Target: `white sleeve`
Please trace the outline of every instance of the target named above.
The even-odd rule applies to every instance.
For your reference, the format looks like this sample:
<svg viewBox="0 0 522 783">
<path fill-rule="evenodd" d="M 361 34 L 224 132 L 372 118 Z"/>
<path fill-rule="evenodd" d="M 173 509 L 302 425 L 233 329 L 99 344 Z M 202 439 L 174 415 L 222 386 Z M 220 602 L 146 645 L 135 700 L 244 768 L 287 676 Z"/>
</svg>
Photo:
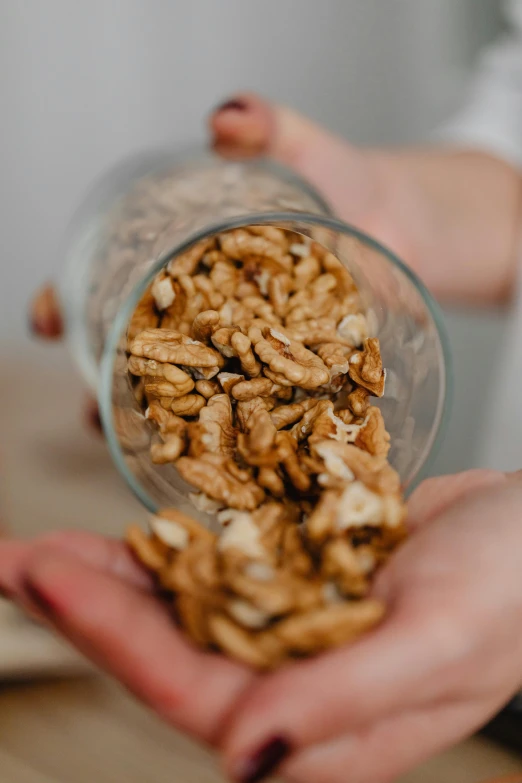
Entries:
<svg viewBox="0 0 522 783">
<path fill-rule="evenodd" d="M 473 81 L 467 103 L 453 118 L 436 131 L 435 138 L 440 141 L 484 149 L 522 168 L 522 0 L 506 0 L 505 11 L 510 30 L 483 54 L 478 71 Z"/>
</svg>

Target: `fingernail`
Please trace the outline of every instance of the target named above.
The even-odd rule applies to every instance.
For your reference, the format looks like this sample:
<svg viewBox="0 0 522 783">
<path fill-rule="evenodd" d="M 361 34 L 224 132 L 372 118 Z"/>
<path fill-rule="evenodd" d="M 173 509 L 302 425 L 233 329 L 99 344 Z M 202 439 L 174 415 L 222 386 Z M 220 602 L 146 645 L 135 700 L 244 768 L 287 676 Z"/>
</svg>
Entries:
<svg viewBox="0 0 522 783">
<path fill-rule="evenodd" d="M 30 320 L 29 328 L 32 334 L 50 339 L 59 338 L 63 332 L 63 323 L 61 317 L 56 315 L 50 315 L 46 317 L 41 317 L 33 316 Z"/>
<path fill-rule="evenodd" d="M 40 612 L 44 615 L 52 617 L 57 613 L 56 608 L 50 599 L 40 591 L 40 589 L 30 582 L 25 582 L 23 586 L 24 591 L 28 598 Z"/>
<path fill-rule="evenodd" d="M 225 102 L 220 105 L 215 109 L 215 113 L 219 113 L 225 111 L 245 111 L 247 108 L 247 103 L 239 99 L 232 99 Z"/>
<path fill-rule="evenodd" d="M 255 754 L 238 765 L 237 774 L 238 783 L 258 783 L 274 773 L 280 765 L 289 755 L 291 751 L 291 745 L 284 737 L 276 736 L 259 749 Z"/>
<path fill-rule="evenodd" d="M 98 406 L 94 403 L 88 407 L 86 417 L 87 415 L 87 422 L 89 427 L 96 430 L 101 433 L 103 432 L 103 428 L 100 414 Z"/>
<path fill-rule="evenodd" d="M 40 289 L 34 300 L 31 307 L 30 322 L 30 329 L 32 333 L 48 339 L 56 339 L 62 335 L 64 326 L 59 303 L 53 286 L 47 285 Z"/>
</svg>

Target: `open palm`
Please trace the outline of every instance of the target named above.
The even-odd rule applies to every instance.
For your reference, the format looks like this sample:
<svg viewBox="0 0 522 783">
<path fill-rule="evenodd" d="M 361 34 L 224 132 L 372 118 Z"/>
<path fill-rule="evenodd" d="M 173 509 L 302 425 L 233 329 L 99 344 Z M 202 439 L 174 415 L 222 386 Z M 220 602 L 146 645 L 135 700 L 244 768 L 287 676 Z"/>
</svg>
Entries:
<svg viewBox="0 0 522 783">
<path fill-rule="evenodd" d="M 522 486 L 518 480 L 480 471 L 425 482 L 410 500 L 411 537 L 380 574 L 374 590 L 389 603 L 388 617 L 375 632 L 357 643 L 306 662 L 291 665 L 274 674 L 262 676 L 221 657 L 196 651 L 176 630 L 168 611 L 153 594 L 153 585 L 121 543 L 84 533 L 51 534 L 28 542 L 11 541 L 0 544 L 0 589 L 20 604 L 40 614 L 89 658 L 114 676 L 168 722 L 223 751 L 228 772 L 238 780 L 258 780 L 274 746 L 288 753 L 282 769 L 287 779 L 302 783 L 345 782 L 347 767 L 358 782 L 384 783 L 470 732 L 488 719 L 515 691 L 522 680 L 522 532 L 518 522 L 522 508 Z"/>
</svg>

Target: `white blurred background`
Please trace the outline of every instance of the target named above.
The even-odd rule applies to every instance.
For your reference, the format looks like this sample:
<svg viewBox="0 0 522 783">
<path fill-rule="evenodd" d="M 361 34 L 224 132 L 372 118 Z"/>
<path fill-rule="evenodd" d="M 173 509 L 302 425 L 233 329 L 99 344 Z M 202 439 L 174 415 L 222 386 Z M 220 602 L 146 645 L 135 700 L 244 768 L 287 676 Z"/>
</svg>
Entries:
<svg viewBox="0 0 522 783">
<path fill-rule="evenodd" d="M 91 0 L 85 3 L 68 0 L 3 0 L 0 4 L 0 71 L 1 121 L 0 172 L 2 279 L 0 290 L 1 339 L 26 351 L 26 306 L 32 291 L 40 282 L 58 273 L 60 245 L 66 223 L 89 183 L 111 163 L 130 152 L 159 143 L 191 141 L 204 138 L 204 118 L 210 108 L 238 89 L 257 90 L 276 100 L 289 103 L 359 144 L 384 144 L 422 141 L 434 126 L 458 104 L 478 49 L 498 32 L 500 15 L 496 0 L 234 0 Z M 455 409 L 448 436 L 433 471 L 447 471 L 473 465 L 475 437 L 484 407 L 487 388 L 476 383 L 483 357 L 501 337 L 503 322 L 501 314 L 448 314 L 457 367 Z"/>
</svg>

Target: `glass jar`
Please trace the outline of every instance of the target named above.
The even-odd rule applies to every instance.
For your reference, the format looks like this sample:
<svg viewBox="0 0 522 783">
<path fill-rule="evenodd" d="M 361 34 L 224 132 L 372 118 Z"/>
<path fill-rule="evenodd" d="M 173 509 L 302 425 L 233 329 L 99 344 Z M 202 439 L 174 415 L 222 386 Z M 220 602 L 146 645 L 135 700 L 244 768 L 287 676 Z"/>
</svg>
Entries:
<svg viewBox="0 0 522 783">
<path fill-rule="evenodd" d="M 187 499 L 192 489 L 182 481 L 173 465 L 153 465 L 149 453 L 153 430 L 137 401 L 127 373 L 127 328 L 136 306 L 158 272 L 179 254 L 188 250 L 193 244 L 227 230 L 250 225 L 276 226 L 313 238 L 335 254 L 349 270 L 359 290 L 373 336 L 379 336 L 387 376 L 385 396 L 375 403 L 381 408 L 391 439 L 390 463 L 399 471 L 405 489 L 413 485 L 439 440 L 447 414 L 451 371 L 448 343 L 439 309 L 420 281 L 396 256 L 370 237 L 331 216 L 327 203 L 305 182 L 287 170 L 263 160 L 230 162 L 208 153 L 181 156 L 166 152 L 135 158 L 115 168 L 92 190 L 73 223 L 60 291 L 72 353 L 86 379 L 98 397 L 102 419 L 110 451 L 122 475 L 147 508 L 153 512 L 164 506 L 177 506 L 209 522 Z"/>
</svg>

